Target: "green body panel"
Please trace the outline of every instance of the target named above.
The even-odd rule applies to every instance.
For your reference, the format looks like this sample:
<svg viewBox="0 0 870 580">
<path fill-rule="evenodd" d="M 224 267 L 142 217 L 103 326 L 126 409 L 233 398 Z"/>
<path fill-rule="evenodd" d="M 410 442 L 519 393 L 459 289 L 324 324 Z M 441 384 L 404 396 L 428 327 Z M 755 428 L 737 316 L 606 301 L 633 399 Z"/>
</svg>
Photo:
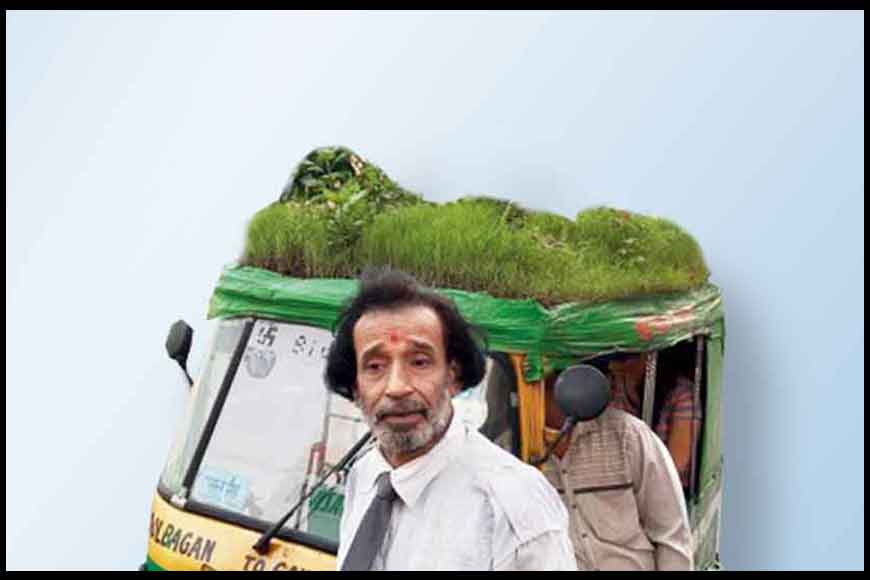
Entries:
<svg viewBox="0 0 870 580">
<path fill-rule="evenodd" d="M 338 543 L 341 516 L 343 511 L 344 494 L 339 490 L 323 487 L 316 491 L 308 501 L 309 510 L 308 523 L 308 531 L 322 537 L 327 537 Z"/>
<path fill-rule="evenodd" d="M 711 480 L 709 486 L 689 505 L 690 517 L 690 523 L 694 544 L 694 568 L 698 570 L 717 569 L 721 568 L 718 551 L 722 504 L 722 483 L 720 470 Z"/>
<path fill-rule="evenodd" d="M 715 332 L 706 343 L 706 399 L 702 437 L 700 444 L 699 492 L 697 498 L 690 506 L 691 525 L 695 544 L 695 569 L 721 569 L 718 554 L 722 504 L 722 477 L 721 416 L 722 378 L 724 341 L 724 321 L 719 321 Z"/>
<path fill-rule="evenodd" d="M 154 562 L 151 558 L 146 556 L 146 559 L 144 567 L 142 571 L 166 571 L 166 570 Z"/>
<path fill-rule="evenodd" d="M 699 488 L 703 493 L 706 488 L 716 483 L 716 476 L 720 473 L 722 464 L 721 431 L 721 406 L 722 384 L 723 352 L 724 347 L 722 338 L 711 337 L 707 343 L 707 357 L 706 374 L 707 384 L 703 436 L 701 443 L 700 484 Z"/>
</svg>

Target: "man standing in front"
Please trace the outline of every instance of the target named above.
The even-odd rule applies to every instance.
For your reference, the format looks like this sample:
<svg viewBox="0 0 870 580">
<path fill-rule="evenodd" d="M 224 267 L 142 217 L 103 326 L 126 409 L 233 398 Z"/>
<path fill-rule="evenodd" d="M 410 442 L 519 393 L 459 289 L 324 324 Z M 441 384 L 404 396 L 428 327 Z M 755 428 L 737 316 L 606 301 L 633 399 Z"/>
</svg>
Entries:
<svg viewBox="0 0 870 580">
<path fill-rule="evenodd" d="M 568 514 L 554 490 L 540 472 L 517 459 L 453 417 L 452 395 L 478 384 L 485 375 L 485 359 L 468 324 L 449 300 L 421 286 L 411 277 L 395 270 L 363 274 L 360 291 L 339 318 L 336 336 L 327 358 L 326 382 L 329 389 L 357 403 L 377 442 L 376 448 L 360 458 L 348 477 L 340 534 L 338 565 L 340 570 L 400 570 L 423 569 L 458 570 L 576 570 L 568 529 Z"/>
</svg>

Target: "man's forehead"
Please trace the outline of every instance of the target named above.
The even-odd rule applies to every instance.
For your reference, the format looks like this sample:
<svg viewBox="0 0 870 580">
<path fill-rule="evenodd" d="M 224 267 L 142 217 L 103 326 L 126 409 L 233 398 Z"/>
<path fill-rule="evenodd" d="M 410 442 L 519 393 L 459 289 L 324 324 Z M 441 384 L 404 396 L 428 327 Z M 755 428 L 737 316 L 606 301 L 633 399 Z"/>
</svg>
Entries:
<svg viewBox="0 0 870 580">
<path fill-rule="evenodd" d="M 409 306 L 396 309 L 370 311 L 361 316 L 354 328 L 354 342 L 363 341 L 382 340 L 392 344 L 401 341 L 419 341 L 441 343 L 442 331 L 441 320 L 432 308 L 425 306 Z"/>
</svg>

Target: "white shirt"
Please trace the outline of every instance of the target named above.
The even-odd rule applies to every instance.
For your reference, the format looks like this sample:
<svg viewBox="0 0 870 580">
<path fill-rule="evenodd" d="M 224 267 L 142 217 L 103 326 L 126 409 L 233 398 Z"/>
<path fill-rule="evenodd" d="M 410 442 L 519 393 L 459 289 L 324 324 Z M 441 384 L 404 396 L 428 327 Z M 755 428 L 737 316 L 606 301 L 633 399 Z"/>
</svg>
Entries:
<svg viewBox="0 0 870 580">
<path fill-rule="evenodd" d="M 371 569 L 378 570 L 577 570 L 569 534 L 569 516 L 557 493 L 539 471 L 515 458 L 454 417 L 444 437 L 427 453 L 395 469 L 385 460 L 379 449 L 374 449 L 359 460 L 349 475 L 341 523 L 338 563 L 340 569 L 357 529 L 375 494 L 375 480 L 380 473 L 387 471 L 397 495 L 386 536 Z"/>
</svg>

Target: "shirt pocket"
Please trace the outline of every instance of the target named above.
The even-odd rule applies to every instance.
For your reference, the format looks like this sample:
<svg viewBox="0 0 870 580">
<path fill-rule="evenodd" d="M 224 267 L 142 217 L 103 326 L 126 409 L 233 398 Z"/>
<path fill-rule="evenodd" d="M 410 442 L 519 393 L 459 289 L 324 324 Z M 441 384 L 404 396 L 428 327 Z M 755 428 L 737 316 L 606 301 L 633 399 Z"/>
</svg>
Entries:
<svg viewBox="0 0 870 580">
<path fill-rule="evenodd" d="M 601 541 L 640 550 L 652 550 L 653 546 L 646 537 L 640 522 L 640 517 L 632 486 L 628 483 L 601 489 L 578 491 L 577 500 L 582 516 L 594 533 Z"/>
</svg>

